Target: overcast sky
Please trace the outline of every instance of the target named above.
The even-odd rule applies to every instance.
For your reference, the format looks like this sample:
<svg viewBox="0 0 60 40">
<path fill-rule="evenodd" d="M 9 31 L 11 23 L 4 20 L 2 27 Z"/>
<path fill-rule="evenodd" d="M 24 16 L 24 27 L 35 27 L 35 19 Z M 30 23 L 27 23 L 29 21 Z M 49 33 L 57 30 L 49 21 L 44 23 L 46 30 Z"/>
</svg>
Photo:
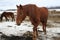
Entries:
<svg viewBox="0 0 60 40">
<path fill-rule="evenodd" d="M 12 9 L 16 8 L 17 3 L 19 5 L 20 4 L 24 5 L 29 4 L 36 4 L 38 6 L 43 6 L 47 7 L 56 6 L 60 6 L 60 0 L 0 0 L 0 9 L 10 9 L 14 8 Z"/>
</svg>

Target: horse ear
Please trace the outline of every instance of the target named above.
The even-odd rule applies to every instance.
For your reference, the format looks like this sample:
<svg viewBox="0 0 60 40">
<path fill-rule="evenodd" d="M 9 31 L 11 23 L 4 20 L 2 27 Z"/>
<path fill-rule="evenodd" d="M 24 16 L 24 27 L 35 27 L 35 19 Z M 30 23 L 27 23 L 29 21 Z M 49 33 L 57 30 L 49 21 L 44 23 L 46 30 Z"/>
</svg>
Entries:
<svg viewBox="0 0 60 40">
<path fill-rule="evenodd" d="M 17 8 L 20 6 L 16 5 Z"/>
<path fill-rule="evenodd" d="M 23 7 L 20 3 L 20 8 L 23 9 Z"/>
</svg>

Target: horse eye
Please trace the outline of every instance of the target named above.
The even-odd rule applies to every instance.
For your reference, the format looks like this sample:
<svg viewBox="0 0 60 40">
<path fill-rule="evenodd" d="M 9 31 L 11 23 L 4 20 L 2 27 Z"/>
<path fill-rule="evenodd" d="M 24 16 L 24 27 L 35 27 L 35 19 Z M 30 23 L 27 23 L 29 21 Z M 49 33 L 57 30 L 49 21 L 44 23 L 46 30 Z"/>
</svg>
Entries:
<svg viewBox="0 0 60 40">
<path fill-rule="evenodd" d="M 23 15 L 22 11 L 20 14 L 21 15 Z"/>
</svg>

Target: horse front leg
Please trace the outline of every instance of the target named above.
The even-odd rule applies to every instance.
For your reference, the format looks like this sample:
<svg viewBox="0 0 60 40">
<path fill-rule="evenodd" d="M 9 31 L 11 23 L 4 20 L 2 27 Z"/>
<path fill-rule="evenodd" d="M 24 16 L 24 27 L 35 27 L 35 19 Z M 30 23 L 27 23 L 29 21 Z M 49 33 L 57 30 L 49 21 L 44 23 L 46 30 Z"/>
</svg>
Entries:
<svg viewBox="0 0 60 40">
<path fill-rule="evenodd" d="M 33 27 L 33 40 L 37 40 L 37 28 Z"/>
<path fill-rule="evenodd" d="M 36 34 L 38 38 L 38 31 L 36 27 Z"/>
<path fill-rule="evenodd" d="M 6 21 L 10 21 L 9 20 L 6 16 Z"/>
<path fill-rule="evenodd" d="M 39 24 L 40 21 L 35 18 L 30 18 L 32 24 L 34 25 L 33 30 L 33 38 L 31 39 L 36 40 L 37 40 L 37 37 L 38 33 L 37 28 Z"/>
</svg>

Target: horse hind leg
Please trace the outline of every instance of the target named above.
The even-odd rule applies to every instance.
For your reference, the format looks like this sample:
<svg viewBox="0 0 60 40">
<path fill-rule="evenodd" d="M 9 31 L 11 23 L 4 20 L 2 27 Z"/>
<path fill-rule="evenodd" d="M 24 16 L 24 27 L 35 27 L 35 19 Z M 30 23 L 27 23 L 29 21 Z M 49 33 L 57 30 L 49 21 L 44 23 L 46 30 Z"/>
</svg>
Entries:
<svg viewBox="0 0 60 40">
<path fill-rule="evenodd" d="M 13 16 L 12 21 L 15 21 L 15 17 L 14 18 Z"/>
<path fill-rule="evenodd" d="M 15 21 L 15 17 L 13 17 L 14 22 Z"/>
<path fill-rule="evenodd" d="M 46 23 L 42 23 L 43 27 L 42 28 L 45 35 L 46 33 Z"/>
<path fill-rule="evenodd" d="M 8 21 L 10 20 L 6 17 L 5 16 L 7 22 Z"/>
<path fill-rule="evenodd" d="M 15 21 L 15 17 L 13 15 L 12 17 L 12 21 Z"/>
</svg>

